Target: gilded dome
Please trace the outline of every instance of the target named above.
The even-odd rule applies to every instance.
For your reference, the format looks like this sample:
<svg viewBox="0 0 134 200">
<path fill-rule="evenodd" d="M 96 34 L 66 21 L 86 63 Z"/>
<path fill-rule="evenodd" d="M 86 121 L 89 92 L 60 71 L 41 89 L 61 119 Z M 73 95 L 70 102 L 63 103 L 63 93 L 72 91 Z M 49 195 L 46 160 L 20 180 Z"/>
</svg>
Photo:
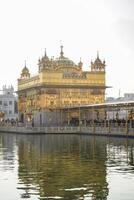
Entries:
<svg viewBox="0 0 134 200">
<path fill-rule="evenodd" d="M 60 57 L 56 59 L 56 63 L 60 66 L 75 66 L 75 63 L 71 60 L 66 57 L 61 57 L 63 58 Z"/>
<path fill-rule="evenodd" d="M 93 63 L 91 60 L 91 70 L 94 71 L 105 71 L 105 65 L 106 67 L 105 62 L 104 60 L 103 63 L 99 57 L 99 54 L 97 51 L 97 57 Z"/>
<path fill-rule="evenodd" d="M 64 56 L 63 47 L 62 45 L 61 47 L 60 58 L 59 56 L 56 60 L 56 64 L 59 66 L 67 67 L 68 66 L 75 66 L 75 63 L 71 60 L 68 58 Z"/>
<path fill-rule="evenodd" d="M 22 74 L 26 74 L 29 73 L 29 69 L 25 66 L 22 70 Z"/>
<path fill-rule="evenodd" d="M 95 65 L 102 65 L 102 61 L 100 59 L 98 54 L 97 53 L 97 57 L 94 62 Z"/>
<path fill-rule="evenodd" d="M 22 69 L 21 78 L 26 78 L 30 77 L 29 69 L 26 67 L 26 63 L 25 62 L 25 67 Z"/>
<path fill-rule="evenodd" d="M 97 57 L 94 62 L 94 63 L 96 66 L 100 66 L 104 64 L 100 59 L 99 56 L 99 52 L 97 52 Z"/>
</svg>

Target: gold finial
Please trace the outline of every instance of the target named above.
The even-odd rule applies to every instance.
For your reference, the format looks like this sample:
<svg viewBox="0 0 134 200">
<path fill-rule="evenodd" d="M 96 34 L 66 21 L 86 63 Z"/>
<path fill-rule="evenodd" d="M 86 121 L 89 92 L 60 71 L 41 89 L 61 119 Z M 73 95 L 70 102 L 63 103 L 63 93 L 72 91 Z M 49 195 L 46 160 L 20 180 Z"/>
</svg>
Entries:
<svg viewBox="0 0 134 200">
<path fill-rule="evenodd" d="M 64 54 L 63 49 L 63 45 L 60 46 L 61 50 L 60 55 L 62 58 Z"/>
<path fill-rule="evenodd" d="M 97 49 L 97 58 L 99 58 L 99 51 Z"/>
<path fill-rule="evenodd" d="M 47 57 L 46 51 L 46 47 L 45 50 L 45 57 Z"/>
<path fill-rule="evenodd" d="M 78 63 L 82 64 L 82 61 L 80 56 L 80 62 Z"/>
<path fill-rule="evenodd" d="M 25 61 L 25 68 L 26 66 L 26 59 Z"/>
<path fill-rule="evenodd" d="M 81 60 L 81 56 L 80 58 L 80 62 L 78 64 L 81 68 L 83 64 Z"/>
</svg>

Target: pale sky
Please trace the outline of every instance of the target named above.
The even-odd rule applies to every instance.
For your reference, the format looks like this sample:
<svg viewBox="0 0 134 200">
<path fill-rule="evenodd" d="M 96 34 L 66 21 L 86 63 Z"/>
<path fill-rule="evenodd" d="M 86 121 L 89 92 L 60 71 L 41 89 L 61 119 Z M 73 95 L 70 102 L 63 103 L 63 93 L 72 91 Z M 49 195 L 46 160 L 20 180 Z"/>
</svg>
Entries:
<svg viewBox="0 0 134 200">
<path fill-rule="evenodd" d="M 113 96 L 118 97 L 120 88 L 121 95 L 127 92 L 134 93 L 134 14 L 134 0 L 0 0 L 0 69 L 1 67 L 0 76 L 0 88 L 5 84 L 14 86 L 15 90 L 17 90 L 17 78 L 19 78 L 26 59 L 27 66 L 32 74 L 38 74 L 38 58 L 44 54 L 44 50 L 46 47 L 48 56 L 59 57 L 60 43 L 61 40 L 64 47 L 64 54 L 78 64 L 81 56 L 85 71 L 89 69 L 90 62 L 96 58 L 97 50 L 99 50 L 100 58 L 106 60 L 107 67 L 106 68 L 106 75 L 107 85 L 114 88 L 106 90 L 107 96 Z"/>
</svg>

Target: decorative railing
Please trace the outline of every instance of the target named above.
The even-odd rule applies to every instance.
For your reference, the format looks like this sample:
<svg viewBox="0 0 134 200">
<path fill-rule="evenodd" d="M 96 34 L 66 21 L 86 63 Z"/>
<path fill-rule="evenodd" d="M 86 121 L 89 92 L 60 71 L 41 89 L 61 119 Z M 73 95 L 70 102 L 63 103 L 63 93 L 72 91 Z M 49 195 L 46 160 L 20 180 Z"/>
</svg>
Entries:
<svg viewBox="0 0 134 200">
<path fill-rule="evenodd" d="M 134 138 L 134 128 L 130 127 L 126 127 L 104 126 L 81 126 L 75 127 L 75 126 L 53 127 L 40 127 L 22 126 L 16 126 L 6 125 L 4 126 L 0 126 L 0 132 L 18 133 L 31 134 L 50 134 L 48 133 L 55 134 L 92 134 L 102 135 L 123 136 L 133 136 Z"/>
</svg>

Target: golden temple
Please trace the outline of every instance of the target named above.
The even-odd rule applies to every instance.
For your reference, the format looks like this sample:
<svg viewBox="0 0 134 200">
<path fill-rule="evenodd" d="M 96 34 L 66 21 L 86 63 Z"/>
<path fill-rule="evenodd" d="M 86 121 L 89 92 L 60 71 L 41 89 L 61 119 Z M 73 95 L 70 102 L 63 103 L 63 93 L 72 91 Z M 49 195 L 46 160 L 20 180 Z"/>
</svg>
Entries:
<svg viewBox="0 0 134 200">
<path fill-rule="evenodd" d="M 53 110 L 59 110 L 68 107 L 91 104 L 103 103 L 105 99 L 105 91 L 106 87 L 105 78 L 105 61 L 101 61 L 97 52 L 97 57 L 93 63 L 91 60 L 91 65 L 88 71 L 83 71 L 83 64 L 81 61 L 77 64 L 68 58 L 64 56 L 63 47 L 62 45 L 60 48 L 60 54 L 58 58 L 54 59 L 53 57 L 49 58 L 46 53 L 46 49 L 44 55 L 38 62 L 39 70 L 37 76 L 31 76 L 29 70 L 26 66 L 22 70 L 21 76 L 18 80 L 18 107 L 19 113 L 24 116 L 31 112 L 34 115 L 39 112 L 50 112 Z"/>
</svg>

